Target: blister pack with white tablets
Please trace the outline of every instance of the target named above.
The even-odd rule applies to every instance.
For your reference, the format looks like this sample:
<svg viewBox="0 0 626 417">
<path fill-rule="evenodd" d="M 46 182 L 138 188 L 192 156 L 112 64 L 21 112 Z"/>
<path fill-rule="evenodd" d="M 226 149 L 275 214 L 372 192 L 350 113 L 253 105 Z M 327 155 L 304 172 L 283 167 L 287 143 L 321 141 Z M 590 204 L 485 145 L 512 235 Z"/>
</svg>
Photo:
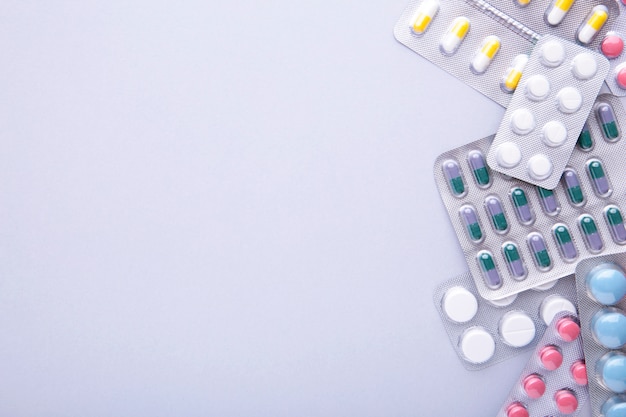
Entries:
<svg viewBox="0 0 626 417">
<path fill-rule="evenodd" d="M 548 35 L 542 37 L 533 50 L 517 88 L 505 113 L 487 156 L 488 165 L 494 170 L 550 190 L 556 187 L 564 171 L 583 126 L 589 115 L 609 69 L 608 60 L 600 54 L 554 36 Z"/>
<path fill-rule="evenodd" d="M 619 96 L 626 96 L 626 54 L 624 51 L 624 43 L 626 40 L 626 3 L 619 1 L 621 12 L 617 19 L 606 34 L 601 37 L 597 48 L 609 61 L 611 66 L 606 79 L 606 82 L 612 94 Z"/>
<path fill-rule="evenodd" d="M 626 253 L 588 258 L 578 264 L 576 270 L 576 284 L 584 351 L 587 365 L 592 416 L 622 417 L 626 415 Z"/>
<path fill-rule="evenodd" d="M 606 94 L 599 96 L 585 125 L 559 184 L 554 190 L 549 190 L 512 178 L 488 168 L 485 157 L 494 136 L 485 138 L 444 153 L 438 157 L 434 165 L 435 180 L 479 292 L 485 299 L 499 299 L 574 273 L 576 261 L 593 255 L 615 253 L 626 249 L 626 232 L 623 214 L 626 209 L 626 172 L 623 167 L 626 153 L 626 138 L 618 121 L 626 119 L 626 114 L 619 98 Z"/>
<path fill-rule="evenodd" d="M 470 370 L 479 370 L 504 360 L 533 347 L 555 315 L 563 310 L 575 314 L 575 287 L 572 276 L 496 301 L 488 301 L 481 298 L 477 292 L 470 274 L 466 273 L 444 283 L 435 289 L 434 301 L 450 339 L 451 343 L 465 367 Z"/>
<path fill-rule="evenodd" d="M 556 315 L 536 347 L 536 348 L 496 417 L 534 417 L 557 416 L 576 416 L 584 409 L 589 397 L 586 365 L 581 340 L 581 331 L 579 321 L 574 313 L 562 312 Z"/>
</svg>

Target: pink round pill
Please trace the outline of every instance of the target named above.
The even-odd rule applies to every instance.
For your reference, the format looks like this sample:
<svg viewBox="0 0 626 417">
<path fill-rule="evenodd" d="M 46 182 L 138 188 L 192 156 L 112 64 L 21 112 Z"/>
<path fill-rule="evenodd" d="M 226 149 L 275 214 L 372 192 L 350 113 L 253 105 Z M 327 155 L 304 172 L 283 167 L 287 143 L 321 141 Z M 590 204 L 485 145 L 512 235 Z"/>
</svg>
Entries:
<svg viewBox="0 0 626 417">
<path fill-rule="evenodd" d="M 576 411 L 578 407 L 578 402 L 576 397 L 574 393 L 566 389 L 563 389 L 556 392 L 554 398 L 558 409 L 561 413 L 566 414 L 570 414 Z"/>
<path fill-rule="evenodd" d="M 563 361 L 563 357 L 561 353 L 556 346 L 549 345 L 542 348 L 539 352 L 539 356 L 540 360 L 544 367 L 548 370 L 554 370 L 558 369 L 561 365 Z"/>
<path fill-rule="evenodd" d="M 546 389 L 546 385 L 543 379 L 539 375 L 535 374 L 531 374 L 522 380 L 522 385 L 524 390 L 529 398 L 534 399 L 541 398 L 544 394 Z"/>
<path fill-rule="evenodd" d="M 529 417 L 529 414 L 527 410 L 521 403 L 517 402 L 511 404 L 507 407 L 506 412 L 507 417 Z"/>
<path fill-rule="evenodd" d="M 619 69 L 616 75 L 616 81 L 619 86 L 623 89 L 626 89 L 626 67 L 621 67 L 623 68 Z"/>
<path fill-rule="evenodd" d="M 572 364 L 570 370 L 572 377 L 577 384 L 583 386 L 588 384 L 586 365 L 583 360 L 578 360 Z"/>
<path fill-rule="evenodd" d="M 607 35 L 603 40 L 601 44 L 601 50 L 604 56 L 609 59 L 614 59 L 621 55 L 624 47 L 624 43 L 621 37 L 613 34 L 614 35 Z"/>
<path fill-rule="evenodd" d="M 556 325 L 556 329 L 561 339 L 569 343 L 579 337 L 580 331 L 580 326 L 572 319 L 568 317 L 564 317 L 558 321 Z"/>
<path fill-rule="evenodd" d="M 622 4 L 625 5 L 626 5 L 626 0 L 621 0 Z"/>
</svg>

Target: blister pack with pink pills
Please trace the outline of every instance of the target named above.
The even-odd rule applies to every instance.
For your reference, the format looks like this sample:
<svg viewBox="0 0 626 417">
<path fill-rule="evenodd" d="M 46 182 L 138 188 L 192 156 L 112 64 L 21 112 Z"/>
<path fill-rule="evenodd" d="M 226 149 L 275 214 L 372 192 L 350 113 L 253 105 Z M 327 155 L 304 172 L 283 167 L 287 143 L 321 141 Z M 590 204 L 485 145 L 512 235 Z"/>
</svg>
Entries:
<svg viewBox="0 0 626 417">
<path fill-rule="evenodd" d="M 626 119 L 626 113 L 618 98 L 607 93 L 598 97 L 579 137 L 578 142 L 558 186 L 553 190 L 535 186 L 489 169 L 485 157 L 493 139 L 491 136 L 446 152 L 439 156 L 434 165 L 435 180 L 480 295 L 485 299 L 496 300 L 574 273 L 576 262 L 591 256 L 621 252 L 626 249 L 626 232 L 623 214 L 626 209 L 626 173 L 623 168 L 626 151 L 626 137 L 618 122 Z"/>
<path fill-rule="evenodd" d="M 626 54 L 624 51 L 624 43 L 626 40 L 626 3 L 619 1 L 621 13 L 610 29 L 601 39 L 597 49 L 610 61 L 610 69 L 606 79 L 606 82 L 613 95 L 620 96 L 626 96 Z"/>
<path fill-rule="evenodd" d="M 487 156 L 488 165 L 494 170 L 535 185 L 551 190 L 556 187 L 564 171 L 583 126 L 589 115 L 609 69 L 608 60 L 600 54 L 554 36 L 547 35 L 542 37 L 533 50 L 517 88 L 502 120 Z"/>
<path fill-rule="evenodd" d="M 584 350 L 587 366 L 592 416 L 597 417 L 623 417 L 626 413 L 626 253 L 595 257 L 581 261 L 576 268 L 576 283 Z"/>
<path fill-rule="evenodd" d="M 440 285 L 434 292 L 434 301 L 454 349 L 466 368 L 470 370 L 479 370 L 497 363 L 532 348 L 554 316 L 561 311 L 567 311 L 575 314 L 575 285 L 572 276 L 496 301 L 488 301 L 481 298 L 477 292 L 470 274 L 466 273 Z"/>
<path fill-rule="evenodd" d="M 533 354 L 526 365 L 518 381 L 514 385 L 502 407 L 496 417 L 534 417 L 557 416 L 577 416 L 587 404 L 589 395 L 587 387 L 587 369 L 580 335 L 581 331 L 580 324 L 576 315 L 568 312 L 561 312 L 556 315 L 538 343 Z"/>
</svg>

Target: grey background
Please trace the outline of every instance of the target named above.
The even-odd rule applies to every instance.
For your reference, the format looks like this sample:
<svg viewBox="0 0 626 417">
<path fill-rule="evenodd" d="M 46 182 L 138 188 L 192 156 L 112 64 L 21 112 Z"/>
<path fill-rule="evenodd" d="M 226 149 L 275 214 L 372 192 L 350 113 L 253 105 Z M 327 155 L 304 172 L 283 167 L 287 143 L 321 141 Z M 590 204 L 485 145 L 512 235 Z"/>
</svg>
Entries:
<svg viewBox="0 0 626 417">
<path fill-rule="evenodd" d="M 438 153 L 495 132 L 504 110 L 394 41 L 391 29 L 405 6 L 405 0 L 332 2 L 156 0 L 5 0 L 0 8 L 0 146 L 0 416 L 375 416 L 494 415 L 529 355 L 524 355 L 476 374 L 465 370 L 451 349 L 430 297 L 436 284 L 467 269 L 433 182 L 431 166 Z"/>
</svg>

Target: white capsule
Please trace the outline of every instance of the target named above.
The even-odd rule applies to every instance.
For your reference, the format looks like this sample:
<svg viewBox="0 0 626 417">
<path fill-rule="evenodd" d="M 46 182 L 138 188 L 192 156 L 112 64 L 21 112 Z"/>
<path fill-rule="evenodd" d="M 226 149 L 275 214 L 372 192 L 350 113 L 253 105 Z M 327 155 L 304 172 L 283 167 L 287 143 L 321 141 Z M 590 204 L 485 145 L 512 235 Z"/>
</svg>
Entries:
<svg viewBox="0 0 626 417">
<path fill-rule="evenodd" d="M 608 18 L 608 8 L 603 5 L 597 5 L 592 10 L 581 26 L 579 28 L 577 32 L 577 38 L 579 42 L 585 45 L 589 44 L 595 37 L 598 32 L 602 29 Z"/>
<path fill-rule="evenodd" d="M 440 49 L 444 55 L 451 55 L 455 53 L 465 38 L 470 28 L 470 20 L 462 16 L 455 18 L 440 41 Z"/>
<path fill-rule="evenodd" d="M 479 74 L 483 74 L 487 69 L 496 55 L 500 48 L 501 44 L 500 38 L 496 36 L 491 35 L 486 37 L 483 41 L 479 50 L 474 57 L 471 63 L 471 68 L 474 73 Z"/>
</svg>

